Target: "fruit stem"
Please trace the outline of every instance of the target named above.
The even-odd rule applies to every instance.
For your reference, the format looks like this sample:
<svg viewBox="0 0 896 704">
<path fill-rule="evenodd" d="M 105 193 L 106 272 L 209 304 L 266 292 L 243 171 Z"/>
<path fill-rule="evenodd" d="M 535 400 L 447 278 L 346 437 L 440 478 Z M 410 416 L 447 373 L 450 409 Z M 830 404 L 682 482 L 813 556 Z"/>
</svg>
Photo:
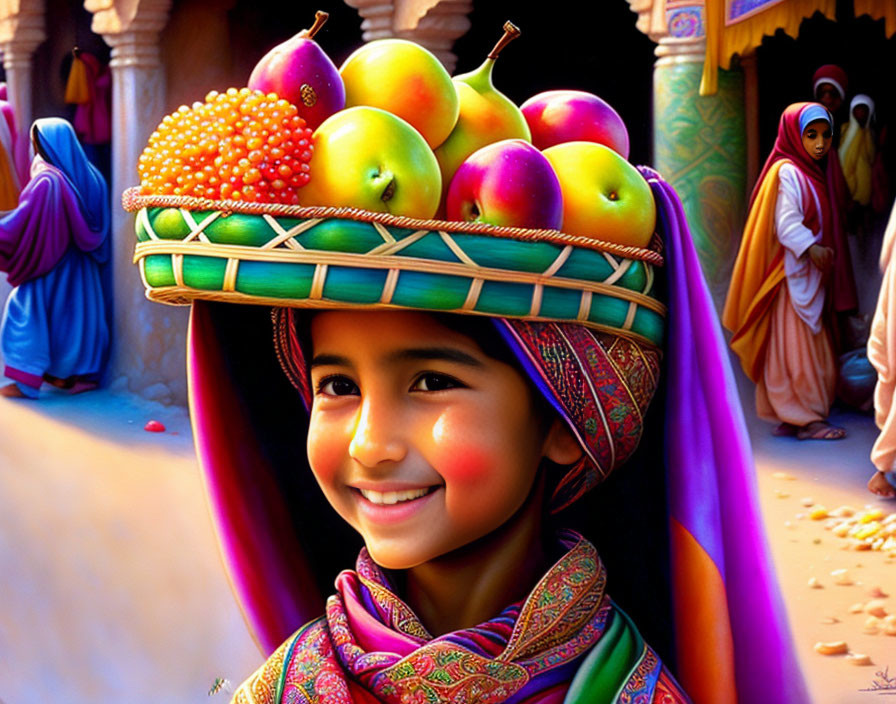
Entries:
<svg viewBox="0 0 896 704">
<path fill-rule="evenodd" d="M 316 33 L 320 30 L 327 21 L 329 17 L 329 13 L 322 11 L 317 11 L 315 15 L 315 21 L 311 28 L 307 29 L 305 32 L 305 38 L 312 39 Z"/>
<path fill-rule="evenodd" d="M 488 55 L 487 58 L 492 60 L 496 59 L 505 46 L 514 39 L 520 36 L 521 33 L 519 28 L 508 20 L 503 26 L 504 34 Z"/>
</svg>

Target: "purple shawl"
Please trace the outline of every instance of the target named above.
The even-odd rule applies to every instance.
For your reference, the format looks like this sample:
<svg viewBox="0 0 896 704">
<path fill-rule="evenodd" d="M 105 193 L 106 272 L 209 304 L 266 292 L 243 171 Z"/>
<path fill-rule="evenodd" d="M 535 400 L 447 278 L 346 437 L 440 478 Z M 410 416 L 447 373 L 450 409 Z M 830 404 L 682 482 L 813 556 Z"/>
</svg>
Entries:
<svg viewBox="0 0 896 704">
<path fill-rule="evenodd" d="M 45 274 L 55 267 L 71 244 L 86 253 L 101 247 L 107 232 L 92 230 L 84 216 L 78 199 L 69 182 L 60 170 L 36 157 L 32 171 L 32 178 L 21 194 L 18 208 L 6 213 L 0 220 L 0 271 L 7 271 L 10 285 L 16 286 Z"/>
</svg>

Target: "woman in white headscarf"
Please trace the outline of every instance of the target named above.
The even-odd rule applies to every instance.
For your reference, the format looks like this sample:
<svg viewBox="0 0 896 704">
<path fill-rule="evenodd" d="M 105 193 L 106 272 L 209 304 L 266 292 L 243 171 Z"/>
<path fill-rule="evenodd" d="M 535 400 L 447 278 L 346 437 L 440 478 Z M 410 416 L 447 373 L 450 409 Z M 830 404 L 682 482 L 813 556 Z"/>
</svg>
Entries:
<svg viewBox="0 0 896 704">
<path fill-rule="evenodd" d="M 862 206 L 867 206 L 871 203 L 872 189 L 872 170 L 876 149 L 876 140 L 873 129 L 875 109 L 874 102 L 868 95 L 858 94 L 851 100 L 849 121 L 844 127 L 839 152 L 839 156 L 843 172 L 852 200 Z"/>
</svg>

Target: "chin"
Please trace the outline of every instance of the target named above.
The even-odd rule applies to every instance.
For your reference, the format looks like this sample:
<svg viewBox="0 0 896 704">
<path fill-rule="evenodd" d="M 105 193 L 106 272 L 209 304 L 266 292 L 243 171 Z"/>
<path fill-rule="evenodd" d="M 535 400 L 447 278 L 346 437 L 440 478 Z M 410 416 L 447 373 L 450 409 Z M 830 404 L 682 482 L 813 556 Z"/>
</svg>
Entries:
<svg viewBox="0 0 896 704">
<path fill-rule="evenodd" d="M 388 547 L 377 544 L 366 542 L 365 546 L 373 561 L 382 568 L 390 570 L 406 570 L 411 569 L 427 562 L 434 557 L 415 549 Z"/>
</svg>

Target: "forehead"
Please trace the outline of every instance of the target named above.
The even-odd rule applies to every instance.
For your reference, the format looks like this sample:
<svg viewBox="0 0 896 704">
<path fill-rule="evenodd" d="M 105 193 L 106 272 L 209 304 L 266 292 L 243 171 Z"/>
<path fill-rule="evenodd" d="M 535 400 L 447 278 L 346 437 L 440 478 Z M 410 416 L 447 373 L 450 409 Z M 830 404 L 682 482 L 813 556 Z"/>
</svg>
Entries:
<svg viewBox="0 0 896 704">
<path fill-rule="evenodd" d="M 479 351 L 479 345 L 474 338 L 442 323 L 437 316 L 423 312 L 407 311 L 362 311 L 341 310 L 319 312 L 312 318 L 310 330 L 312 345 L 316 353 L 321 347 L 336 348 L 341 354 L 363 355 L 371 351 L 405 347 L 452 346 Z"/>
<path fill-rule="evenodd" d="M 803 135 L 805 135 L 811 131 L 822 132 L 829 129 L 830 127 L 829 123 L 825 120 L 819 119 L 820 120 L 815 120 L 809 123 L 803 131 Z"/>
</svg>

